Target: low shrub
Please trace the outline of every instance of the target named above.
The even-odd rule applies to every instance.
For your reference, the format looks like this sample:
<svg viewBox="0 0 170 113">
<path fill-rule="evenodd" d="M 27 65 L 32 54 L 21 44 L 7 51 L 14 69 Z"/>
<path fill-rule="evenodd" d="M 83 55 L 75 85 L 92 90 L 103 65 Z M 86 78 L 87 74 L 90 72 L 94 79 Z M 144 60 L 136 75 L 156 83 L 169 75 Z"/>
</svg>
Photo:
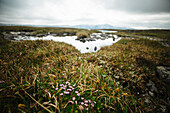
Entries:
<svg viewBox="0 0 170 113">
<path fill-rule="evenodd" d="M 90 38 L 90 33 L 87 31 L 79 31 L 81 32 L 77 32 L 76 34 L 78 38 L 78 39 L 85 38 Z"/>
</svg>

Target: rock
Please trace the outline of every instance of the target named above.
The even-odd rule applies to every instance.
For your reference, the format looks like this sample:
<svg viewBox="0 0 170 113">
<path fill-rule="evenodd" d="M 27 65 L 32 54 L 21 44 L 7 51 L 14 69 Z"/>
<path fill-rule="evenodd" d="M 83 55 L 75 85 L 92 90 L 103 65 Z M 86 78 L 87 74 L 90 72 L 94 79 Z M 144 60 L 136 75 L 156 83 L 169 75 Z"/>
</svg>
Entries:
<svg viewBox="0 0 170 113">
<path fill-rule="evenodd" d="M 56 34 L 50 34 L 53 36 L 59 36 Z"/>
<path fill-rule="evenodd" d="M 168 112 L 167 109 L 167 107 L 163 105 L 160 105 L 160 109 L 162 113 L 164 113 Z"/>
<path fill-rule="evenodd" d="M 84 39 L 79 39 L 81 43 L 82 42 L 85 43 L 87 41 Z"/>
<path fill-rule="evenodd" d="M 75 36 L 76 34 L 76 32 L 72 33 L 69 35 Z"/>
<path fill-rule="evenodd" d="M 4 34 L 4 39 L 9 40 L 15 40 L 16 35 L 14 35 L 6 34 L 5 36 Z"/>
<path fill-rule="evenodd" d="M 94 49 L 96 52 L 97 48 L 96 45 Z"/>
<path fill-rule="evenodd" d="M 154 96 L 154 93 L 150 91 L 149 90 L 149 94 L 152 96 Z"/>
<path fill-rule="evenodd" d="M 48 33 L 43 33 L 45 34 L 37 34 L 36 37 L 43 37 L 48 35 Z"/>
<path fill-rule="evenodd" d="M 63 36 L 69 36 L 69 33 L 63 33 Z"/>
<path fill-rule="evenodd" d="M 105 38 L 101 38 L 101 40 L 105 40 Z"/>
<path fill-rule="evenodd" d="M 155 83 L 150 80 L 149 79 L 149 83 L 146 85 L 149 87 L 150 91 L 154 92 L 158 92 L 157 87 L 156 89 Z"/>
<path fill-rule="evenodd" d="M 122 35 L 117 35 L 118 37 L 122 37 Z"/>
<path fill-rule="evenodd" d="M 147 104 L 151 104 L 151 101 L 149 97 L 150 96 L 146 97 L 145 96 L 144 102 Z"/>
<path fill-rule="evenodd" d="M 170 79 L 170 67 L 161 66 L 157 66 L 157 67 L 156 71 L 157 75 L 160 79 L 167 80 L 169 81 Z"/>
<path fill-rule="evenodd" d="M 97 41 L 93 38 L 87 38 L 87 41 Z"/>
</svg>

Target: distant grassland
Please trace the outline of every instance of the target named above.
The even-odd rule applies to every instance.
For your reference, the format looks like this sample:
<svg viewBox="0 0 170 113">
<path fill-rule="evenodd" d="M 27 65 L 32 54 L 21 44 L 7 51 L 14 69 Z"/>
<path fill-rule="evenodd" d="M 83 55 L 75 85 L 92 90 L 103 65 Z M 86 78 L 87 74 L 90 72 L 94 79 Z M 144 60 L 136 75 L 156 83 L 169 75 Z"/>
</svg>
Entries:
<svg viewBox="0 0 170 113">
<path fill-rule="evenodd" d="M 132 37 L 137 35 L 138 36 L 148 36 L 158 38 L 163 39 L 167 41 L 170 41 L 170 30 L 168 29 L 164 29 L 160 30 L 162 29 L 158 30 L 157 29 L 153 30 L 120 30 L 114 29 L 116 30 L 111 29 L 107 29 L 105 30 L 118 31 L 117 33 L 113 33 L 115 34 L 125 36 L 132 36 Z"/>
<path fill-rule="evenodd" d="M 78 29 L 76 28 L 72 28 L 56 27 L 36 27 L 20 26 L 0 26 L 0 32 L 2 35 L 2 32 L 12 32 L 10 31 L 17 32 L 32 32 L 32 35 L 35 35 L 43 33 L 49 33 L 47 32 L 54 33 L 76 33 L 80 31 L 83 31 L 91 33 L 97 32 L 101 32 L 97 30 Z"/>
</svg>

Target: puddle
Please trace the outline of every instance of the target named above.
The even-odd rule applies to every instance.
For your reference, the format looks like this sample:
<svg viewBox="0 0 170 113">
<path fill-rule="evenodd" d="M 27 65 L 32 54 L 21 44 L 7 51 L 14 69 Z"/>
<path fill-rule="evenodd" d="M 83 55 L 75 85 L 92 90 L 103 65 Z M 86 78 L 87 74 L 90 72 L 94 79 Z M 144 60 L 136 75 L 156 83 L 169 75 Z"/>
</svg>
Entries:
<svg viewBox="0 0 170 113">
<path fill-rule="evenodd" d="M 23 40 L 52 40 L 58 42 L 65 42 L 65 43 L 73 45 L 74 47 L 82 53 L 86 53 L 97 52 L 99 50 L 100 50 L 101 47 L 108 46 L 113 45 L 111 44 L 115 43 L 121 39 L 122 38 L 118 38 L 115 34 L 114 38 L 115 36 L 115 40 L 113 42 L 113 38 L 108 38 L 104 40 L 99 39 L 95 41 L 87 41 L 84 43 L 74 39 L 78 38 L 76 37 L 78 36 L 73 36 L 57 37 L 53 37 L 55 36 L 47 35 L 49 36 L 41 37 L 42 38 L 35 37 L 29 36 L 31 37 L 24 37 L 20 36 L 14 39 L 18 41 Z"/>
</svg>

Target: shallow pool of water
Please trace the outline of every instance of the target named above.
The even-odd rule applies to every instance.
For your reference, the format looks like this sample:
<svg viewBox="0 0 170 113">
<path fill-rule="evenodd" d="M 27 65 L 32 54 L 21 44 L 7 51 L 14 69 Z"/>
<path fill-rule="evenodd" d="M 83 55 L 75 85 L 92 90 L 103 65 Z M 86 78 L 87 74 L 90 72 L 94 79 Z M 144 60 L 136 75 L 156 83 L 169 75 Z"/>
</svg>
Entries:
<svg viewBox="0 0 170 113">
<path fill-rule="evenodd" d="M 115 31 L 103 30 L 98 30 L 101 31 L 103 33 L 115 33 L 119 31 Z"/>
<path fill-rule="evenodd" d="M 73 45 L 74 47 L 82 53 L 86 53 L 97 52 L 99 50 L 100 50 L 101 47 L 113 45 L 111 44 L 115 43 L 121 39 L 122 38 L 118 38 L 115 34 L 114 38 L 115 36 L 115 41 L 113 41 L 113 38 L 109 38 L 104 40 L 99 39 L 95 41 L 86 41 L 85 43 L 78 41 L 80 40 L 74 40 L 78 37 L 76 36 L 70 36 L 56 37 L 49 35 L 41 38 L 35 37 L 30 36 L 32 37 L 24 37 L 20 36 L 15 39 L 19 41 L 22 40 L 52 40 L 58 42 L 65 42 L 65 43 Z"/>
</svg>

